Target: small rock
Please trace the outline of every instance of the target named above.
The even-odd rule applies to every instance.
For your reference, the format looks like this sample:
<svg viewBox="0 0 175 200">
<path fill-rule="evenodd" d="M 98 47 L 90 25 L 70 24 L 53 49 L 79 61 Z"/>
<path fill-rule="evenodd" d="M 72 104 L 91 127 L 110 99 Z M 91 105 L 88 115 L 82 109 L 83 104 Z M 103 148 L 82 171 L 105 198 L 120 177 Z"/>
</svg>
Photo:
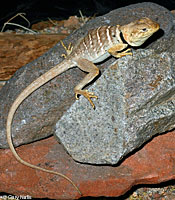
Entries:
<svg viewBox="0 0 175 200">
<path fill-rule="evenodd" d="M 70 18 L 64 22 L 64 27 L 67 27 L 76 29 L 80 27 L 80 25 L 79 18 L 76 16 L 70 16 L 72 17 L 68 17 Z"/>
</svg>

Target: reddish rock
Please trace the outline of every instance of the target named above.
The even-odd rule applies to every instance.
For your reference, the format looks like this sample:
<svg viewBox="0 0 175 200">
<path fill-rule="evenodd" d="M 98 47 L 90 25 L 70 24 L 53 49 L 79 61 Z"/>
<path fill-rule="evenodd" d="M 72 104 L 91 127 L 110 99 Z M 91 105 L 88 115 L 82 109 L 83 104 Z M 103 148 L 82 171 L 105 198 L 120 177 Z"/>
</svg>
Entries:
<svg viewBox="0 0 175 200">
<path fill-rule="evenodd" d="M 12 34 L 4 33 L 0 33 L 0 46 L 3 48 L 0 48 L 0 64 L 1 62 L 0 71 L 0 80 L 7 80 L 13 75 L 15 71 L 24 65 L 34 60 L 40 56 L 47 51 L 57 43 L 57 42 L 66 37 L 67 36 L 62 34 L 49 35 L 43 34 L 37 35 L 23 34 L 25 35 Z"/>
<path fill-rule="evenodd" d="M 151 184 L 158 183 L 169 180 L 175 179 L 175 131 L 156 137 L 137 152 L 131 155 L 117 166 L 94 166 L 77 163 L 71 159 L 70 155 L 67 155 L 61 145 L 56 142 L 53 137 L 45 140 L 22 146 L 17 149 L 18 153 L 27 161 L 34 164 L 60 172 L 68 176 L 72 179 L 82 192 L 82 196 L 119 196 L 125 193 L 133 186 L 139 184 Z M 78 193 L 68 181 L 58 176 L 35 170 L 25 166 L 17 162 L 8 148 L 5 150 L 1 149 L 0 152 L 0 191 L 16 195 L 29 195 L 36 198 L 68 199 L 76 199 L 80 197 Z"/>
<path fill-rule="evenodd" d="M 64 25 L 64 27 L 68 27 L 69 29 L 73 28 L 71 29 L 76 29 L 80 27 L 80 22 L 78 17 L 76 16 L 70 16 L 68 20 L 65 20 Z"/>
</svg>

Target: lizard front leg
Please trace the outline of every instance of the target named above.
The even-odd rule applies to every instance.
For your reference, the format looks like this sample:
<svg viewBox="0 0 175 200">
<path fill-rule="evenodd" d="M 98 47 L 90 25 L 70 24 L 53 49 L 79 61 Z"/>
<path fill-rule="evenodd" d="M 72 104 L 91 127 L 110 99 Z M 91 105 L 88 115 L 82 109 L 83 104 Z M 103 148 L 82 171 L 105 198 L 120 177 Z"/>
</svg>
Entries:
<svg viewBox="0 0 175 200">
<path fill-rule="evenodd" d="M 129 45 L 127 44 L 119 43 L 121 44 L 118 44 L 114 46 L 109 49 L 108 50 L 109 53 L 113 56 L 117 58 L 120 58 L 127 55 L 132 55 L 131 49 L 129 48 L 122 52 L 118 52 L 121 51 L 127 47 Z"/>
<path fill-rule="evenodd" d="M 74 89 L 76 97 L 76 99 L 78 99 L 78 95 L 82 95 L 87 98 L 90 103 L 91 104 L 94 109 L 95 107 L 95 106 L 91 99 L 92 98 L 99 98 L 93 94 L 94 93 L 89 92 L 86 90 L 82 90 L 85 86 L 93 80 L 99 73 L 99 69 L 90 61 L 86 59 L 80 58 L 76 61 L 78 67 L 82 70 L 86 72 L 89 72 L 85 77 Z"/>
</svg>

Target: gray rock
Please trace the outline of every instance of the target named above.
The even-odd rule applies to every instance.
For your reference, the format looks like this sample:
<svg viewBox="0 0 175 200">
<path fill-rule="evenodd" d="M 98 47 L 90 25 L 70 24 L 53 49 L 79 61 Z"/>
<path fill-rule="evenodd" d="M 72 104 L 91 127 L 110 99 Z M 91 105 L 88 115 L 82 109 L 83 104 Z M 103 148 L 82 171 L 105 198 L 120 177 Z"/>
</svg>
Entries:
<svg viewBox="0 0 175 200">
<path fill-rule="evenodd" d="M 32 94 L 21 104 L 14 117 L 12 131 L 14 145 L 17 146 L 44 138 L 54 133 L 55 125 L 57 121 L 64 113 L 75 101 L 73 89 L 86 74 L 77 69 L 71 69 L 43 86 Z M 173 24 L 173 15 L 165 8 L 153 3 L 141 3 L 114 10 L 104 16 L 98 17 L 92 20 L 64 40 L 65 44 L 72 42 L 74 45 L 78 39 L 87 33 L 88 30 L 102 25 L 107 25 L 126 24 L 134 20 L 144 16 L 150 17 L 154 20 L 159 22 L 164 33 L 164 35 L 157 35 L 147 42 L 147 48 L 149 48 L 157 38 L 164 39 L 164 46 L 167 46 L 169 38 L 171 35 Z M 42 56 L 18 70 L 15 74 L 0 91 L 0 108 L 1 112 L 0 117 L 0 148 L 7 148 L 8 146 L 6 140 L 6 129 L 5 127 L 7 115 L 11 105 L 19 93 L 39 76 L 47 71 L 55 65 L 62 61 L 61 55 L 64 51 L 63 46 L 62 48 L 59 43 Z M 110 63 L 115 59 L 111 59 L 102 64 L 101 72 Z M 161 53 L 162 49 L 160 45 L 158 51 Z M 155 46 L 156 50 L 157 46 Z"/>
<path fill-rule="evenodd" d="M 59 141 L 63 144 L 68 153 L 77 161 L 85 163 L 100 164 L 115 164 L 127 154 L 140 146 L 151 138 L 152 136 L 175 128 L 175 53 L 165 53 L 157 54 L 152 50 L 139 50 L 131 56 L 124 57 L 114 62 L 93 85 L 88 90 L 95 93 L 100 98 L 97 100 L 93 100 L 96 106 L 94 111 L 88 101 L 83 97 L 71 106 L 61 119 L 57 122 L 55 135 Z"/>
</svg>

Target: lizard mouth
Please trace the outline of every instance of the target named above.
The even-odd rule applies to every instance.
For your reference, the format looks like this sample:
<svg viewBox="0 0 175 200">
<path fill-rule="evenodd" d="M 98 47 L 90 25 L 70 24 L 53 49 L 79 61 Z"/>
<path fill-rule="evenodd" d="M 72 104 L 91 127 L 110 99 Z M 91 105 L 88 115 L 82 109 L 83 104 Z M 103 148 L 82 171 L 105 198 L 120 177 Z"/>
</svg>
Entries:
<svg viewBox="0 0 175 200">
<path fill-rule="evenodd" d="M 134 47 L 135 46 L 141 46 L 152 34 L 149 36 L 145 37 L 141 39 L 137 39 L 136 37 L 136 40 L 128 41 L 128 44 Z"/>
</svg>

